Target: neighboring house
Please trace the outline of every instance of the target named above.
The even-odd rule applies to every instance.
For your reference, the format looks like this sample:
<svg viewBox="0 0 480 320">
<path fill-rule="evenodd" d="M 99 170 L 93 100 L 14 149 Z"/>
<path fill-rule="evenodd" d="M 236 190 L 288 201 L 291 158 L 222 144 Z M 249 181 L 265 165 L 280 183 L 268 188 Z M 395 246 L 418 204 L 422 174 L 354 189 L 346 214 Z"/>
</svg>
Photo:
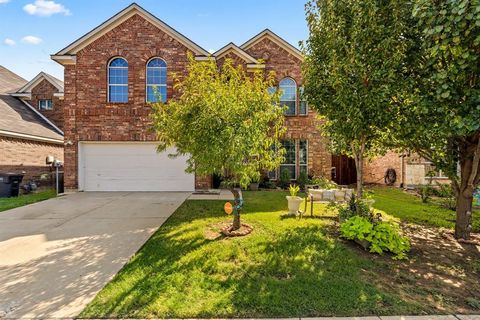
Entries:
<svg viewBox="0 0 480 320">
<path fill-rule="evenodd" d="M 30 105 L 40 112 L 44 116 L 55 125 L 58 129 L 63 130 L 64 114 L 63 104 L 64 88 L 64 82 L 44 72 L 40 72 L 37 76 L 14 93 L 11 95 L 26 101 Z"/>
<path fill-rule="evenodd" d="M 49 83 L 54 82 L 58 94 L 63 91 L 60 81 L 44 73 L 40 74 L 29 82 L 0 65 L 0 172 L 25 173 L 24 182 L 38 178 L 42 174 L 51 172 L 51 168 L 46 165 L 46 157 L 51 156 L 63 161 L 63 133 L 60 129 L 63 109 L 61 101 L 50 103 L 44 103 L 45 100 L 55 101 L 61 97 L 54 97 L 54 92 L 49 89 L 45 89 Z M 55 112 L 61 116 L 54 116 L 49 120 L 50 114 Z M 48 110 L 42 110 L 44 104 Z M 58 126 L 53 123 L 57 121 Z"/>
<path fill-rule="evenodd" d="M 64 112 L 65 152 L 65 188 L 92 191 L 191 191 L 197 188 L 209 188 L 212 184 L 212 177 L 195 177 L 184 172 L 185 158 L 168 158 L 168 152 L 156 154 L 155 134 L 150 130 L 150 102 L 154 102 L 153 88 L 157 87 L 164 102 L 179 96 L 173 88 L 173 73 L 186 74 L 187 52 L 191 53 L 199 60 L 205 60 L 210 56 L 207 51 L 136 4 L 133 4 L 51 57 L 65 68 Z M 301 98 L 302 84 L 301 66 L 303 57 L 299 50 L 269 30 L 265 30 L 239 46 L 231 43 L 211 55 L 220 65 L 227 57 L 244 66 L 248 70 L 262 69 L 275 72 L 278 87 L 283 91 L 282 101 L 288 108 L 286 119 L 287 132 L 284 143 L 287 150 L 285 163 L 277 170 L 271 173 L 271 178 L 277 178 L 279 170 L 288 169 L 292 179 L 297 179 L 301 171 L 305 171 L 310 175 L 330 175 L 332 159 L 326 148 L 327 142 L 318 131 L 319 121 Z"/>
<path fill-rule="evenodd" d="M 370 161 L 366 161 L 364 168 L 365 172 L 364 177 L 364 182 L 371 184 L 385 184 L 385 176 L 388 169 L 394 169 L 396 173 L 396 181 L 393 185 L 407 188 L 430 184 L 435 185 L 438 183 L 450 183 L 450 181 L 441 170 L 436 170 L 435 166 L 430 162 L 419 156 L 414 154 L 402 154 L 390 151 L 383 156 L 377 157 Z"/>
</svg>

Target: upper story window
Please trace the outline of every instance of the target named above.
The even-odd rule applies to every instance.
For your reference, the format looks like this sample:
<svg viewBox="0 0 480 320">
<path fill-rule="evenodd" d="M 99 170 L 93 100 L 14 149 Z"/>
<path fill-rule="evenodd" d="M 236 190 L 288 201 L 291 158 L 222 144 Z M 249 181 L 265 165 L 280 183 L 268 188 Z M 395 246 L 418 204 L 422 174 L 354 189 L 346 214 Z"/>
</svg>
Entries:
<svg viewBox="0 0 480 320">
<path fill-rule="evenodd" d="M 304 95 L 304 88 L 303 86 L 299 88 L 299 95 L 300 95 L 299 99 L 300 103 L 299 108 L 299 115 L 307 115 L 308 113 L 308 107 L 307 102 Z"/>
<path fill-rule="evenodd" d="M 108 68 L 108 102 L 119 103 L 124 103 L 128 102 L 128 62 L 123 58 L 115 58 L 110 61 Z"/>
<path fill-rule="evenodd" d="M 296 83 L 293 79 L 289 78 L 283 78 L 279 84 L 279 88 L 281 92 L 280 103 L 288 108 L 285 112 L 286 115 L 296 115 L 297 93 L 297 87 Z"/>
<path fill-rule="evenodd" d="M 51 99 L 43 99 L 38 101 L 38 109 L 41 110 L 53 110 L 53 103 Z"/>
<path fill-rule="evenodd" d="M 147 102 L 159 102 L 157 101 L 166 102 L 167 100 L 167 66 L 166 62 L 162 59 L 158 58 L 153 58 L 147 63 L 146 86 L 146 98 Z"/>
</svg>

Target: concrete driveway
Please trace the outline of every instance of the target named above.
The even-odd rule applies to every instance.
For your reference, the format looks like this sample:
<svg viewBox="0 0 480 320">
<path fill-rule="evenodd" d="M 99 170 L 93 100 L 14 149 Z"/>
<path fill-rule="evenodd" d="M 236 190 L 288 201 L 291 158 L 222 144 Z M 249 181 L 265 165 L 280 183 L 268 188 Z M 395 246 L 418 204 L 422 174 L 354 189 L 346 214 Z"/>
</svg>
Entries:
<svg viewBox="0 0 480 320">
<path fill-rule="evenodd" d="M 117 193 L 76 193 L 0 213 L 0 318 L 40 317 L 45 318 L 67 318 L 76 316 L 95 295 L 120 269 L 129 259 L 180 205 L 188 197 L 190 193 L 144 192 L 119 192 Z"/>
</svg>

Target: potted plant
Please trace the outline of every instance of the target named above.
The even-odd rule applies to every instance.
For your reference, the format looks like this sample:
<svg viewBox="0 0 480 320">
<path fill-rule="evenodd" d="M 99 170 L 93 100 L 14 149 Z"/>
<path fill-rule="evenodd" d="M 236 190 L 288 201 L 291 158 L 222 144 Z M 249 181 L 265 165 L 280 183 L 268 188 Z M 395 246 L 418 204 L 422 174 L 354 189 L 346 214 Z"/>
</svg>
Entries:
<svg viewBox="0 0 480 320">
<path fill-rule="evenodd" d="M 257 178 L 254 179 L 253 178 L 249 185 L 249 190 L 254 191 L 258 191 L 259 187 L 259 179 Z"/>
<path fill-rule="evenodd" d="M 300 189 L 300 187 L 294 184 L 289 186 L 290 196 L 286 196 L 286 198 L 288 202 L 288 206 L 289 214 L 296 215 L 299 211 L 300 206 L 303 200 L 302 198 L 297 196 L 298 193 Z"/>
</svg>

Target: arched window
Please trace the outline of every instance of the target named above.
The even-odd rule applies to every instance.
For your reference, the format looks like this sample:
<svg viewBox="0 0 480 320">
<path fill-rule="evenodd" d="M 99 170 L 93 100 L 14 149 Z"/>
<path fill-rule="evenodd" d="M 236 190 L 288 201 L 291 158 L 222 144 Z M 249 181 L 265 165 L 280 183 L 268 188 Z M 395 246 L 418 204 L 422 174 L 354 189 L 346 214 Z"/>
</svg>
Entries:
<svg viewBox="0 0 480 320">
<path fill-rule="evenodd" d="M 296 82 L 290 78 L 285 78 L 280 81 L 279 86 L 281 93 L 280 101 L 281 105 L 287 106 L 289 108 L 285 112 L 286 115 L 295 115 L 296 113 L 297 88 Z"/>
<path fill-rule="evenodd" d="M 166 102 L 167 98 L 167 66 L 166 62 L 162 59 L 158 58 L 152 58 L 147 64 L 146 87 L 146 98 L 147 102 L 158 102 L 156 101 Z"/>
<path fill-rule="evenodd" d="M 128 102 L 128 62 L 123 58 L 115 58 L 110 61 L 108 68 L 108 102 L 117 103 L 123 103 Z"/>
</svg>

